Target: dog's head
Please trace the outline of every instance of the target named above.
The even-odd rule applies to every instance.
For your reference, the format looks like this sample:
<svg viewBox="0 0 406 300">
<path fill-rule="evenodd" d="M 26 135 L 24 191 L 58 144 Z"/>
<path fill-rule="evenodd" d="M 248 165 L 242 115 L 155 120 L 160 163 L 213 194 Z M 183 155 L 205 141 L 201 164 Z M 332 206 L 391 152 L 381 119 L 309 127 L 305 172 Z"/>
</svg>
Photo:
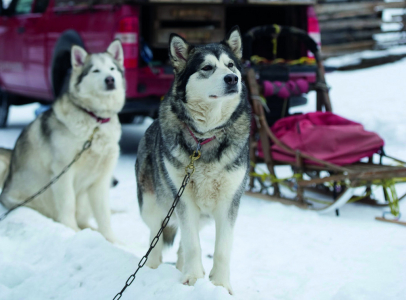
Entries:
<svg viewBox="0 0 406 300">
<path fill-rule="evenodd" d="M 123 107 L 125 99 L 125 82 L 123 61 L 124 61 L 122 45 L 117 39 L 110 44 L 105 53 L 88 54 L 84 49 L 76 45 L 72 47 L 71 54 L 72 73 L 70 81 L 70 87 L 69 91 L 74 97 L 76 104 L 88 110 L 99 113 L 98 115 L 102 117 L 110 114 L 119 112 Z"/>
<path fill-rule="evenodd" d="M 189 114 L 196 123 L 196 128 L 205 131 L 212 129 L 208 127 L 218 126 L 225 122 L 229 117 L 240 101 L 243 87 L 241 80 L 242 39 L 238 26 L 234 26 L 222 42 L 199 46 L 189 45 L 187 41 L 177 34 L 172 34 L 170 38 L 170 43 L 169 54 L 175 73 L 175 84 L 172 92 L 175 93 L 177 99 L 180 99 L 189 110 Z M 220 115 L 214 120 L 207 115 L 222 109 L 224 114 Z M 228 113 L 223 110 L 228 109 Z M 211 124 L 207 124 L 210 120 Z"/>
</svg>

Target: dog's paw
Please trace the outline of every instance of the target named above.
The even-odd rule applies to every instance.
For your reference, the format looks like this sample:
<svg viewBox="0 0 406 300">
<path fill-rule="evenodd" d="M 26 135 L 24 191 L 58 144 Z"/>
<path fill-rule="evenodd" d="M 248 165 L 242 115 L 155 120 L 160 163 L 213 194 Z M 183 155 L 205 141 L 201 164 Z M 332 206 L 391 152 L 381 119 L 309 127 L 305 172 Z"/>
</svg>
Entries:
<svg viewBox="0 0 406 300">
<path fill-rule="evenodd" d="M 71 226 L 71 227 L 75 232 L 79 232 L 82 230 L 77 226 Z"/>
<path fill-rule="evenodd" d="M 205 274 L 205 272 L 202 264 L 201 261 L 195 261 L 195 263 L 186 263 L 183 267 L 183 276 L 182 283 L 185 285 L 193 286 L 199 278 L 204 278 Z"/>
<path fill-rule="evenodd" d="M 80 232 L 82 230 L 76 225 L 78 224 L 72 223 L 64 223 L 60 222 L 63 224 L 68 227 L 72 229 L 76 232 Z"/>
<path fill-rule="evenodd" d="M 149 258 L 146 263 L 146 266 L 152 269 L 157 269 L 162 262 L 162 261 L 160 258 L 159 260 L 157 259 Z"/>
<path fill-rule="evenodd" d="M 218 272 L 213 271 L 214 269 L 210 272 L 209 278 L 214 285 L 217 286 L 221 286 L 227 289 L 230 295 L 233 295 L 233 291 L 228 277 L 223 275 Z"/>
<path fill-rule="evenodd" d="M 194 285 L 198 279 L 203 278 L 204 278 L 204 275 L 202 271 L 201 274 L 195 275 L 197 274 L 190 274 L 184 275 L 182 282 L 185 285 L 194 286 Z"/>
<path fill-rule="evenodd" d="M 118 240 L 115 236 L 116 235 L 109 233 L 111 234 L 103 234 L 102 232 L 102 234 L 106 239 L 108 241 L 113 244 L 116 244 Z"/>
<path fill-rule="evenodd" d="M 82 230 L 86 229 L 90 229 L 94 231 L 98 231 L 96 230 L 98 229 L 88 223 L 82 223 L 84 224 L 78 223 L 78 227 Z"/>
</svg>

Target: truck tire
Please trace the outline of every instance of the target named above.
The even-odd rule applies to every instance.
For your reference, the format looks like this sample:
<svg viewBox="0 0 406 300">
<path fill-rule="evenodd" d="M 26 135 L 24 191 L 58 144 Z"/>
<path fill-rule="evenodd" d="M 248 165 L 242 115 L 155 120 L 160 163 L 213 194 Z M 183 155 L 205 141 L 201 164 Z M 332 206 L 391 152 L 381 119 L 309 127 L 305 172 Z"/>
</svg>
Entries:
<svg viewBox="0 0 406 300">
<path fill-rule="evenodd" d="M 9 111 L 9 103 L 8 98 L 6 93 L 0 90 L 0 128 L 5 128 L 7 124 L 7 122 Z"/>
<path fill-rule="evenodd" d="M 55 99 L 62 95 L 63 93 L 67 91 L 68 87 L 71 70 L 71 57 L 70 53 L 73 45 L 78 45 L 85 49 L 84 43 L 79 35 L 76 31 L 72 30 L 67 30 L 60 36 L 55 46 L 53 55 L 52 60 L 52 65 L 51 70 L 52 82 L 53 94 Z"/>
</svg>

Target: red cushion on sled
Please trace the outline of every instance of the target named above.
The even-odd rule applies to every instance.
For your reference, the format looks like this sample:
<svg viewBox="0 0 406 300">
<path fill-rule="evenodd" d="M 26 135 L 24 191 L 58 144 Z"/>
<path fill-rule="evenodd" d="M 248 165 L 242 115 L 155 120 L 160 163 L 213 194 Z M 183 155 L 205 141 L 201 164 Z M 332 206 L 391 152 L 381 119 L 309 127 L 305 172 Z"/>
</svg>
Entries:
<svg viewBox="0 0 406 300">
<path fill-rule="evenodd" d="M 364 130 L 363 125 L 346 119 L 329 112 L 315 112 L 302 115 L 287 117 L 279 120 L 272 126 L 271 130 L 280 140 L 291 148 L 325 161 L 339 165 L 344 165 L 354 163 L 365 157 L 370 157 L 375 153 L 384 145 L 384 141 L 375 133 Z M 295 162 L 296 158 L 282 149 L 274 144 L 270 146 L 273 159 L 278 161 Z M 258 146 L 258 155 L 263 158 L 263 151 L 261 145 Z M 309 160 L 305 163 L 312 163 Z"/>
</svg>

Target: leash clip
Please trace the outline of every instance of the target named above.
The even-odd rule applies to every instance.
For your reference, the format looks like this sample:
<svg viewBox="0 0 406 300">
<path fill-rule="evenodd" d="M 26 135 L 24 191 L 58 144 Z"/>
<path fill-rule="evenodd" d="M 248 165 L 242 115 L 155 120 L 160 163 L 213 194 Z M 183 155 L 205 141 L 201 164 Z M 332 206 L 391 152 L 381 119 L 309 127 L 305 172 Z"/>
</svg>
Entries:
<svg viewBox="0 0 406 300">
<path fill-rule="evenodd" d="M 201 157 L 201 153 L 200 150 L 197 150 L 193 152 L 193 153 L 190 157 L 191 160 L 190 161 L 189 165 L 186 166 L 185 170 L 186 174 L 190 174 L 190 177 L 195 171 L 195 169 L 194 162 L 200 158 Z"/>
</svg>

